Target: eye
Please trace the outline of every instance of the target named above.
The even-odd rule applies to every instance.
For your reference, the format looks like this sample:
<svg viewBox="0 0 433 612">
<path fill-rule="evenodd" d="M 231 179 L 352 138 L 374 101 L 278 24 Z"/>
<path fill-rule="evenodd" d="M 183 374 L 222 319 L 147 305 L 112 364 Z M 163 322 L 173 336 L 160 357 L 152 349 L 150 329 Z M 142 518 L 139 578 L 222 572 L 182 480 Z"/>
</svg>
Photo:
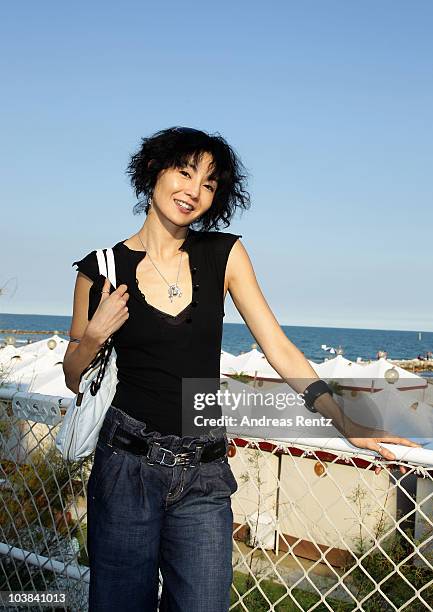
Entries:
<svg viewBox="0 0 433 612">
<path fill-rule="evenodd" d="M 190 174 L 188 174 L 190 173 L 186 171 L 181 169 L 181 170 L 178 171 L 183 175 L 189 177 L 187 178 L 191 178 Z"/>
<path fill-rule="evenodd" d="M 204 186 L 209 190 L 209 191 L 213 193 L 215 190 L 215 188 L 211 185 L 208 184 Z"/>
</svg>

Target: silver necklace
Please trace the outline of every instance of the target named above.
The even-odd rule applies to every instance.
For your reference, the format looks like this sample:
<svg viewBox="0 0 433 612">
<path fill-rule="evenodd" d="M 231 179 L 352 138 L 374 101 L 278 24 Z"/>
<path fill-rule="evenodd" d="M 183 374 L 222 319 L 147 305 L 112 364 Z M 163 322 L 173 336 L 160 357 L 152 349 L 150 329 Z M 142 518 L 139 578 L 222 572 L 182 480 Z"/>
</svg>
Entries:
<svg viewBox="0 0 433 612">
<path fill-rule="evenodd" d="M 172 304 L 173 300 L 173 297 L 177 296 L 178 297 L 182 297 L 182 291 L 178 283 L 179 276 L 181 267 L 183 252 L 181 254 L 177 275 L 176 282 L 171 284 L 165 278 L 156 265 L 153 261 L 145 245 L 144 245 L 139 233 L 137 233 L 144 250 L 149 258 L 152 264 L 168 286 L 168 296 Z M 185 237 L 185 241 L 189 231 L 189 227 Z"/>
</svg>

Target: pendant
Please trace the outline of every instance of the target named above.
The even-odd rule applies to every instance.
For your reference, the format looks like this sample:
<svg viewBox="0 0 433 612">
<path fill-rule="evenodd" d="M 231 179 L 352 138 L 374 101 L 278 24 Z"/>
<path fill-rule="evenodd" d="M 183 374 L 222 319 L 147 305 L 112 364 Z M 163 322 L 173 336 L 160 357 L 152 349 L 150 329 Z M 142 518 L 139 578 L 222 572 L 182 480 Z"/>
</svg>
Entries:
<svg viewBox="0 0 433 612">
<path fill-rule="evenodd" d="M 169 298 L 171 302 L 173 301 L 173 297 L 176 296 L 180 297 L 182 294 L 182 292 L 179 286 L 178 287 L 177 283 L 169 285 L 168 292 Z"/>
</svg>

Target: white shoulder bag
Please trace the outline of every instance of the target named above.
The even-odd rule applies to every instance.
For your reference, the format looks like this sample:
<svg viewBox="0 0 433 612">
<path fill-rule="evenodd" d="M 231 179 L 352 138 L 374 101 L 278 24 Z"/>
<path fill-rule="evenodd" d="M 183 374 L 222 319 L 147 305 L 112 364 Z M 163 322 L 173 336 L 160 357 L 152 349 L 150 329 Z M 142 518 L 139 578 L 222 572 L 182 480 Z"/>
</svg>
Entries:
<svg viewBox="0 0 433 612">
<path fill-rule="evenodd" d="M 78 393 L 72 401 L 66 413 L 56 436 L 55 445 L 66 461 L 78 461 L 88 456 L 94 451 L 102 424 L 106 413 L 113 399 L 118 381 L 117 376 L 116 353 L 113 346 L 113 339 L 110 337 L 92 362 L 81 375 Z M 114 288 L 116 288 L 116 280 L 114 256 L 111 248 L 106 250 L 106 262 L 103 249 L 98 249 L 96 253 L 100 273 L 109 279 Z"/>
</svg>

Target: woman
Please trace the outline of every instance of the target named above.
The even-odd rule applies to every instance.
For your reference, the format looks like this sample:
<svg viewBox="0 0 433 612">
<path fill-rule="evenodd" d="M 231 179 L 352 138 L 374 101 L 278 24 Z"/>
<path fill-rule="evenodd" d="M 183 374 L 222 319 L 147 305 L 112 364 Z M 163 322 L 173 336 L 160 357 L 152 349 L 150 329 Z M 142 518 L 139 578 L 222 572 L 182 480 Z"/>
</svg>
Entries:
<svg viewBox="0 0 433 612">
<path fill-rule="evenodd" d="M 116 290 L 99 274 L 95 250 L 77 263 L 78 272 L 75 289 L 71 340 L 63 363 L 67 387 L 77 393 L 81 374 L 112 334 L 116 351 L 119 383 L 99 436 L 88 489 L 88 543 L 91 577 L 89 596 L 90 611 L 156 611 L 159 569 L 163 577 L 160 611 L 225 612 L 229 607 L 229 595 L 232 576 L 232 514 L 229 496 L 238 488 L 227 460 L 227 438 L 222 428 L 214 428 L 196 436 L 183 434 L 188 423 L 182 422 L 182 380 L 193 378 L 202 381 L 219 378 L 224 299 L 227 291 L 272 366 L 297 392 L 304 393 L 309 408 L 333 419 L 340 431 L 344 430 L 341 411 L 302 353 L 286 337 L 261 293 L 249 257 L 238 235 L 216 231 L 222 223 L 227 227 L 235 211 L 250 206 L 242 164 L 224 138 L 189 128 L 169 128 L 143 140 L 140 149 L 132 158 L 127 170 L 139 201 L 135 211 L 145 210 L 147 217 L 137 233 L 113 247 L 118 285 Z M 356 447 L 373 449 L 387 459 L 395 459 L 392 453 L 378 444 L 386 432 L 372 438 L 371 433 L 354 425 L 349 439 Z M 415 446 L 410 440 L 388 437 L 388 441 Z"/>
</svg>

